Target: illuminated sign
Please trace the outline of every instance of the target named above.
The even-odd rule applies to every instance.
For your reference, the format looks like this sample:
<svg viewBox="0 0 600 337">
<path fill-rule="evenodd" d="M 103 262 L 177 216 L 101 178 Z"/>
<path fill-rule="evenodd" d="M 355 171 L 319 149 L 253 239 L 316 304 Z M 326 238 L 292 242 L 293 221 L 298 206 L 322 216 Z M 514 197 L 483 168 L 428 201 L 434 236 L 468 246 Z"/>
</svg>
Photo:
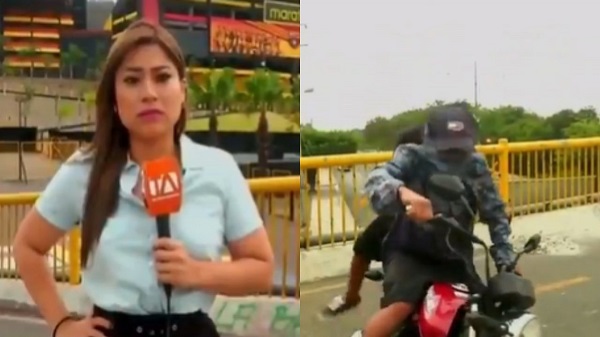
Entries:
<svg viewBox="0 0 600 337">
<path fill-rule="evenodd" d="M 210 50 L 214 53 L 221 54 L 244 55 L 270 57 L 293 58 L 300 59 L 300 35 L 299 26 L 285 26 L 255 21 L 238 20 L 219 18 L 213 18 L 211 21 L 210 38 Z"/>
</svg>

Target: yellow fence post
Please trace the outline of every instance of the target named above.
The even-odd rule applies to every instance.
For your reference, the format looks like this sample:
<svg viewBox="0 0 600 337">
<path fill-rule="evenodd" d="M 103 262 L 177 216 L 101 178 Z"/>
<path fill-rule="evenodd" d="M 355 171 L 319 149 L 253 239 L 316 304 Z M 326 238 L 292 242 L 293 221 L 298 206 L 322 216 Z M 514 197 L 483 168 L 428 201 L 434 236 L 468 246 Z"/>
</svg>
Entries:
<svg viewBox="0 0 600 337">
<path fill-rule="evenodd" d="M 69 283 L 72 285 L 78 285 L 81 277 L 80 272 L 80 251 L 81 233 L 81 229 L 79 225 L 75 229 L 70 232 L 69 237 Z"/>
<path fill-rule="evenodd" d="M 498 181 L 500 195 L 501 195 L 505 203 L 508 203 L 510 199 L 510 187 L 509 164 L 509 159 L 510 155 L 509 143 L 507 139 L 500 139 L 498 143 L 500 148 L 499 159 L 499 183 Z"/>
</svg>

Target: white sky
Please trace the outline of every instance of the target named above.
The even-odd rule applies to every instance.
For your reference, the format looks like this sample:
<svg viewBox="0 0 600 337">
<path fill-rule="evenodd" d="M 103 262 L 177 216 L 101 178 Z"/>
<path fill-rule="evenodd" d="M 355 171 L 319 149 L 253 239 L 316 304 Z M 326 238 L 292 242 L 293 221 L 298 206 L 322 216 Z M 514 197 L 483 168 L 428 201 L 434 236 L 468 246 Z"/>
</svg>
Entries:
<svg viewBox="0 0 600 337">
<path fill-rule="evenodd" d="M 505 104 L 521 105 L 542 115 L 549 115 L 563 108 L 578 108 L 590 105 L 600 108 L 600 2 L 575 0 L 507 0 L 503 1 L 485 0 L 464 1 L 458 0 L 301 0 L 301 17 L 307 28 L 302 31 L 302 44 L 309 44 L 301 51 L 302 85 L 305 90 L 313 87 L 315 92 L 301 96 L 301 119 L 323 129 L 345 129 L 365 126 L 365 122 L 376 116 L 390 116 L 409 108 L 420 107 L 437 99 L 452 101 L 459 99 L 473 101 L 474 61 L 478 63 L 479 102 L 485 106 Z"/>
</svg>

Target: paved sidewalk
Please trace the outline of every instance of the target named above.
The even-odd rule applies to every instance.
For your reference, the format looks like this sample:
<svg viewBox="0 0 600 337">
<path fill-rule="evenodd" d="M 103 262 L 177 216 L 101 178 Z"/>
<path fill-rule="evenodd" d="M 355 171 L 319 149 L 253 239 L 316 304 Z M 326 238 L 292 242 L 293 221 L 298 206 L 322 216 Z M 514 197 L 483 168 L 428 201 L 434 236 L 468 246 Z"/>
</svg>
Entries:
<svg viewBox="0 0 600 337">
<path fill-rule="evenodd" d="M 264 296 L 230 297 L 218 296 L 209 314 L 224 337 L 300 337 L 300 300 L 293 298 L 268 297 Z M 48 333 L 43 323 L 36 319 L 38 317 L 35 307 L 22 282 L 15 280 L 0 280 L 0 314 L 6 314 L 0 317 L 0 337 L 47 337 Z M 70 311 L 84 315 L 89 313 L 91 309 L 91 304 L 80 287 L 62 284 L 58 286 L 61 297 Z M 34 318 L 26 318 L 22 316 L 32 317 Z"/>
</svg>

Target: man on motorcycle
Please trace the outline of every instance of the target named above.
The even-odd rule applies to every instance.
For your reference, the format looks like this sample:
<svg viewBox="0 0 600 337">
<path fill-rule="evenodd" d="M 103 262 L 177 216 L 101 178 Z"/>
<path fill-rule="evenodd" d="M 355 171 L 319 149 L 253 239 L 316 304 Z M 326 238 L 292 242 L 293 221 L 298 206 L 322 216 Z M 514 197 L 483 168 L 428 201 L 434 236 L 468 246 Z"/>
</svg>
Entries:
<svg viewBox="0 0 600 337">
<path fill-rule="evenodd" d="M 373 209 L 379 214 L 396 215 L 405 212 L 406 216 L 398 216 L 386 240 L 384 264 L 385 277 L 383 287 L 382 309 L 369 320 L 363 332 L 363 337 L 390 337 L 414 311 L 423 298 L 428 286 L 437 281 L 467 284 L 472 289 L 481 285 L 480 280 L 473 280 L 471 271 L 475 267 L 465 265 L 464 258 L 473 261 L 473 244 L 462 236 L 452 232 L 445 241 L 447 227 L 441 234 L 440 228 L 431 228 L 427 222 L 433 218 L 434 214 L 449 211 L 467 229 L 472 231 L 475 220 L 465 209 L 455 205 L 451 207 L 438 198 L 428 195 L 426 184 L 432 173 L 445 173 L 457 175 L 463 180 L 469 193 L 466 197 L 472 207 L 478 211 L 480 220 L 488 225 L 492 242 L 496 252 L 494 259 L 498 268 L 512 261 L 513 253 L 509 238 L 511 233 L 504 203 L 499 195 L 484 157 L 474 151 L 478 130 L 477 122 L 464 106 L 454 105 L 435 108 L 431 113 L 425 127 L 423 145 L 402 145 L 397 148 L 391 161 L 384 166 L 374 169 L 369 176 L 365 185 Z"/>
<path fill-rule="evenodd" d="M 344 296 L 336 296 L 322 312 L 326 315 L 335 315 L 344 312 L 357 306 L 361 302 L 360 291 L 365 273 L 368 269 L 371 261 L 382 261 L 383 242 L 396 216 L 383 214 L 377 216 L 358 237 L 353 246 L 354 254 L 351 261 L 349 277 L 347 289 Z M 421 144 L 423 141 L 423 125 L 419 125 L 402 131 L 397 142 L 396 147 L 405 144 Z"/>
</svg>

